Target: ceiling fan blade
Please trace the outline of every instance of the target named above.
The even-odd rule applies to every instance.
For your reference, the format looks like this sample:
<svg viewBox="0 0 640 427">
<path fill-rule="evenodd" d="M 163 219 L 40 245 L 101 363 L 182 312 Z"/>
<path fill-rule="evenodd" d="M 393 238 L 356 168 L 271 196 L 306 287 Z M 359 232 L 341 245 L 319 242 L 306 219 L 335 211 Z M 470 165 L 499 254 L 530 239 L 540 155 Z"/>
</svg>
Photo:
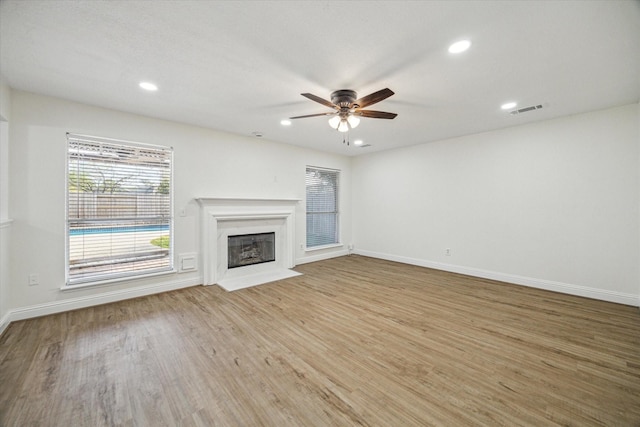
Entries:
<svg viewBox="0 0 640 427">
<path fill-rule="evenodd" d="M 358 116 L 372 118 L 389 119 L 393 119 L 398 115 L 395 113 L 385 112 L 381 111 L 365 110 L 357 110 L 352 114 Z"/>
<path fill-rule="evenodd" d="M 391 90 L 386 88 L 363 97 L 355 101 L 354 104 L 358 104 L 358 108 L 363 108 L 367 106 L 381 101 L 393 95 L 395 93 Z"/>
<path fill-rule="evenodd" d="M 289 117 L 289 119 L 295 119 L 312 117 L 323 116 L 328 116 L 336 114 L 336 112 L 330 112 L 326 113 L 322 113 L 306 115 L 299 116 Z"/>
<path fill-rule="evenodd" d="M 302 93 L 301 95 L 309 99 L 314 101 L 331 108 L 337 109 L 338 107 L 329 101 L 319 97 L 310 93 Z"/>
</svg>

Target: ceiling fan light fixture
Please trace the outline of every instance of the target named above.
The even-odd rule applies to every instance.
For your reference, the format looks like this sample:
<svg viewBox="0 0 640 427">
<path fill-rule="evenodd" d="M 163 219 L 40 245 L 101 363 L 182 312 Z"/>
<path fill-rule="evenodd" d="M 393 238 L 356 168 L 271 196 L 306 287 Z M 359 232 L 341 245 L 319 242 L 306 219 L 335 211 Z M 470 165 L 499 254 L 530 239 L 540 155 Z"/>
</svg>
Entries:
<svg viewBox="0 0 640 427">
<path fill-rule="evenodd" d="M 360 121 L 360 120 L 358 117 L 351 115 L 347 117 L 347 121 L 348 123 L 351 128 L 355 128 L 359 125 Z"/>
<path fill-rule="evenodd" d="M 330 126 L 334 129 L 338 129 L 338 128 L 340 124 L 341 120 L 340 116 L 336 116 L 338 115 L 331 117 L 328 122 Z"/>
<path fill-rule="evenodd" d="M 347 132 L 349 129 L 349 125 L 346 119 L 341 119 L 337 129 L 340 132 Z"/>
</svg>

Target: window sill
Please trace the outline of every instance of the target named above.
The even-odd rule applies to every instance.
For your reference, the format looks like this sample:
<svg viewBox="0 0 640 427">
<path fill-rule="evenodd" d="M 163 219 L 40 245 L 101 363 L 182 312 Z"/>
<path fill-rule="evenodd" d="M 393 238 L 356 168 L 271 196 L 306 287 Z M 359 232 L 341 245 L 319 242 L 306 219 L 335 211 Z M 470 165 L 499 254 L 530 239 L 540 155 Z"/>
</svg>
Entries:
<svg viewBox="0 0 640 427">
<path fill-rule="evenodd" d="M 70 291 L 89 288 L 120 283 L 127 281 L 131 281 L 153 277 L 172 274 L 178 273 L 176 269 L 168 270 L 145 274 L 138 275 L 134 275 L 119 277 L 97 281 L 79 283 L 77 284 L 67 284 L 59 288 L 63 291 Z"/>
<path fill-rule="evenodd" d="M 340 247 L 344 247 L 345 246 L 341 243 L 338 243 L 334 244 L 324 245 L 320 246 L 310 247 L 305 248 L 305 252 L 311 252 Z"/>
</svg>

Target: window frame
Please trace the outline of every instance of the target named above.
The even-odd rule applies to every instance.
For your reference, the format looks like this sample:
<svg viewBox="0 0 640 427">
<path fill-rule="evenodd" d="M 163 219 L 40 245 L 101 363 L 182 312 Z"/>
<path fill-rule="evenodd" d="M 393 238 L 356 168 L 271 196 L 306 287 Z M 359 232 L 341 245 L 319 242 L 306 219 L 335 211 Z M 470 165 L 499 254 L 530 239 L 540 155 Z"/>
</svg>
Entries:
<svg viewBox="0 0 640 427">
<path fill-rule="evenodd" d="M 340 191 L 341 171 L 337 169 L 307 165 L 305 171 L 305 245 L 305 251 L 309 251 L 320 250 L 329 248 L 342 246 L 341 240 L 340 207 Z M 307 180 L 308 171 L 313 171 L 321 173 L 335 173 L 335 185 L 334 189 L 335 195 L 335 210 L 331 211 L 322 211 L 310 212 L 308 203 L 309 201 L 309 186 Z M 308 222 L 310 214 L 329 214 L 334 215 L 335 220 L 334 241 L 327 243 L 323 243 L 309 246 L 309 231 Z"/>
<path fill-rule="evenodd" d="M 174 154 L 173 147 L 95 136 L 67 132 L 66 136 L 65 171 L 65 284 L 61 289 L 65 290 L 82 288 L 111 283 L 169 274 L 176 272 L 174 264 Z M 153 268 L 139 269 L 133 269 L 116 272 L 105 272 L 78 278 L 72 278 L 70 253 L 71 245 L 70 239 L 71 235 L 71 224 L 73 220 L 70 216 L 70 167 L 72 159 L 70 153 L 72 139 L 118 146 L 124 150 L 141 149 L 164 151 L 168 160 L 169 166 L 168 177 L 169 181 L 168 196 L 168 207 L 162 214 L 151 217 L 143 217 L 119 218 L 115 216 L 105 218 L 104 221 L 120 222 L 159 219 L 167 222 L 168 228 L 169 242 L 167 258 L 168 265 Z M 104 220 L 101 218 L 94 221 L 98 222 Z M 127 165 L 123 161 L 121 165 Z"/>
</svg>

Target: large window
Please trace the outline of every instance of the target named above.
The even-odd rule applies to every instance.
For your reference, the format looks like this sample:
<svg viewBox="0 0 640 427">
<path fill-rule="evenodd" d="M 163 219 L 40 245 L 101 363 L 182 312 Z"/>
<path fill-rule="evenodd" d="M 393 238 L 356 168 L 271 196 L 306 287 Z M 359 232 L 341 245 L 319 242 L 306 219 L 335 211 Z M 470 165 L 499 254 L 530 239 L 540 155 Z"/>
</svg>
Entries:
<svg viewBox="0 0 640 427">
<path fill-rule="evenodd" d="M 67 285 L 73 285 L 162 272 L 172 270 L 172 148 L 162 147 L 80 135 L 68 134 L 67 213 Z"/>
<path fill-rule="evenodd" d="M 339 243 L 339 212 L 338 208 L 339 178 L 339 171 L 312 167 L 307 167 L 306 172 L 306 204 L 307 208 L 306 229 L 306 247 L 311 248 Z"/>
</svg>

